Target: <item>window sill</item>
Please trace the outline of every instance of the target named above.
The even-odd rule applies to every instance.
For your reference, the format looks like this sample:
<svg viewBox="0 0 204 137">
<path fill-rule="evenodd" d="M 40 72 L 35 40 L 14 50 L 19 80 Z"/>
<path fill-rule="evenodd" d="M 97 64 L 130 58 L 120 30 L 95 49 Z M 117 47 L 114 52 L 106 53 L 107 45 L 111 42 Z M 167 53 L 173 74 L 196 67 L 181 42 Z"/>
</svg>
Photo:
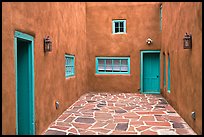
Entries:
<svg viewBox="0 0 204 137">
<path fill-rule="evenodd" d="M 71 76 L 65 77 L 66 80 L 70 79 L 74 79 L 75 77 L 75 75 Z"/>
<path fill-rule="evenodd" d="M 126 33 L 112 33 L 112 35 L 119 34 L 128 34 Z"/>
<path fill-rule="evenodd" d="M 130 74 L 96 74 L 95 72 L 95 76 L 130 76 Z"/>
</svg>

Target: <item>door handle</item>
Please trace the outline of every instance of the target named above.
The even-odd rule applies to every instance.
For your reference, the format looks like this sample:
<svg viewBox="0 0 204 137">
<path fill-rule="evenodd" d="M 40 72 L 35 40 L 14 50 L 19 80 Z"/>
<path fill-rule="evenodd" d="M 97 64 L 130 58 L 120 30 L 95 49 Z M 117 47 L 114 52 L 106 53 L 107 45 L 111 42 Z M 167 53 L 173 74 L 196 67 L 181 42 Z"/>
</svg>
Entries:
<svg viewBox="0 0 204 137">
<path fill-rule="evenodd" d="M 159 77 L 158 75 L 157 78 Z"/>
</svg>

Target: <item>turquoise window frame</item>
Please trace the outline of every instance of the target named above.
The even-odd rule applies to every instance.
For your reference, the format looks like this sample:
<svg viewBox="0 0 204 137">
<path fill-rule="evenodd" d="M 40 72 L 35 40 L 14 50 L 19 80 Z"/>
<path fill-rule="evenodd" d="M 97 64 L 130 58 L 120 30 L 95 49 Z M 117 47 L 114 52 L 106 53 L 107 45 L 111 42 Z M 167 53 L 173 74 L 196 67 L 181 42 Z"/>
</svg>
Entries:
<svg viewBox="0 0 204 137">
<path fill-rule="evenodd" d="M 166 56 L 164 52 L 164 89 L 166 86 Z"/>
<path fill-rule="evenodd" d="M 18 92 L 18 83 L 17 66 L 17 39 L 23 39 L 31 42 L 31 44 L 28 48 L 28 54 L 32 55 L 31 56 L 31 65 L 29 65 L 29 70 L 31 70 L 31 81 L 29 82 L 30 86 L 30 90 L 32 94 L 31 94 L 30 98 L 32 103 L 30 105 L 30 110 L 32 115 L 29 120 L 30 121 L 32 122 L 30 129 L 30 133 L 33 135 L 35 135 L 35 86 L 34 75 L 35 77 L 34 70 L 34 37 L 25 33 L 23 33 L 19 31 L 15 31 L 14 34 L 14 52 L 15 67 L 16 79 L 15 77 L 16 83 L 16 135 L 20 134 L 18 132 L 19 127 L 18 126 L 18 108 L 17 110 L 18 104 L 18 96 L 17 98 Z"/>
<path fill-rule="evenodd" d="M 126 20 L 112 20 L 112 32 L 113 34 L 126 34 Z M 124 25 L 124 32 L 118 32 L 117 33 L 115 32 L 115 24 L 117 22 L 119 23 L 119 22 L 123 22 L 123 25 Z M 119 28 L 121 28 L 119 27 Z M 119 29 L 119 30 L 121 30 Z"/>
<path fill-rule="evenodd" d="M 96 74 L 130 74 L 130 57 L 96 57 Z M 110 60 L 111 60 L 112 64 L 112 68 L 113 70 L 114 62 L 113 64 L 114 61 L 112 60 L 120 60 L 120 71 L 121 71 L 121 60 L 127 60 L 128 71 L 126 72 L 103 72 L 98 71 L 98 65 L 99 67 L 98 62 L 99 59 Z M 106 67 L 106 61 L 104 61 L 104 67 Z"/>
<path fill-rule="evenodd" d="M 162 31 L 162 3 L 160 6 L 160 31 Z"/>
<path fill-rule="evenodd" d="M 65 77 L 67 78 L 75 75 L 75 56 L 73 55 L 65 54 Z M 67 67 L 72 67 L 72 69 L 71 73 L 68 72 L 66 68 Z M 71 63 L 69 64 L 67 60 L 67 59 L 71 59 Z"/>
<path fill-rule="evenodd" d="M 170 93 L 170 55 L 168 55 L 168 93 Z"/>
</svg>

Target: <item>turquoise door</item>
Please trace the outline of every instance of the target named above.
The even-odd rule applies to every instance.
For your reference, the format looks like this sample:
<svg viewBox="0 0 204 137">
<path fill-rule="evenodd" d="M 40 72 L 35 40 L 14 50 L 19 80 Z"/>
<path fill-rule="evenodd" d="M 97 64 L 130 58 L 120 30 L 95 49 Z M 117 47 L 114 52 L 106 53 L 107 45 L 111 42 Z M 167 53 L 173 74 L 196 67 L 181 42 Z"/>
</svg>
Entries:
<svg viewBox="0 0 204 137">
<path fill-rule="evenodd" d="M 149 93 L 160 94 L 160 57 L 159 53 L 145 53 L 143 56 L 143 92 L 145 93 Z"/>
<path fill-rule="evenodd" d="M 17 108 L 16 115 L 16 130 L 17 134 L 22 135 L 27 135 L 34 134 L 35 130 L 34 129 L 34 82 L 33 75 L 34 77 L 33 58 L 33 51 L 32 44 L 33 46 L 33 41 L 29 39 L 25 39 L 27 38 L 25 34 L 16 32 L 15 35 L 15 50 L 16 56 L 15 54 L 16 60 L 16 110 Z"/>
</svg>

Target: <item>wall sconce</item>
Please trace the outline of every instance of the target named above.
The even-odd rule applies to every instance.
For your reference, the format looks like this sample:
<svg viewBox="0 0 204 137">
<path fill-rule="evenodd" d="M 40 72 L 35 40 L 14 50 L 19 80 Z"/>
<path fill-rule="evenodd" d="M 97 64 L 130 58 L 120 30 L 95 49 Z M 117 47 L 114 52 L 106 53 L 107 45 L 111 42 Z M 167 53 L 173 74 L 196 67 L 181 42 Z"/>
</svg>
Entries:
<svg viewBox="0 0 204 137">
<path fill-rule="evenodd" d="M 187 32 L 184 36 L 183 41 L 184 39 L 184 49 L 192 49 L 192 35 L 191 34 L 187 34 Z"/>
<path fill-rule="evenodd" d="M 47 52 L 52 51 L 52 42 L 49 36 L 48 36 L 44 38 L 44 52 Z"/>
<path fill-rule="evenodd" d="M 153 43 L 153 40 L 150 38 L 149 37 L 146 41 L 147 44 L 149 45 Z"/>
</svg>

